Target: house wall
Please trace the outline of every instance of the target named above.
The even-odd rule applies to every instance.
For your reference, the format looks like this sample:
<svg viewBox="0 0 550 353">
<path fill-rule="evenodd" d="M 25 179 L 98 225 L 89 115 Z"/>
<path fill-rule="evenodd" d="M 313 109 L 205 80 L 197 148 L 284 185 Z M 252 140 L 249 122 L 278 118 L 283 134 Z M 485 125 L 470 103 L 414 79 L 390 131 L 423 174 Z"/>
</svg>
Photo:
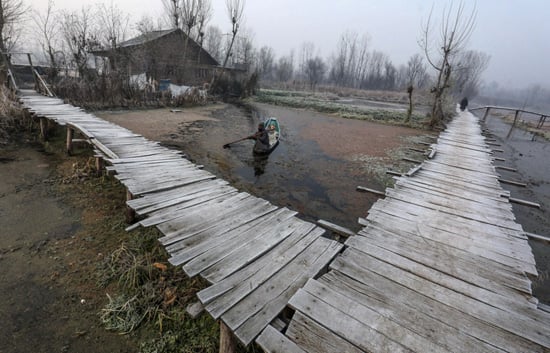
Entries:
<svg viewBox="0 0 550 353">
<path fill-rule="evenodd" d="M 209 55 L 196 44 L 193 40 L 189 39 L 187 46 L 187 50 L 185 50 L 185 36 L 182 32 L 176 31 L 150 42 L 137 46 L 125 50 L 127 58 L 129 70 L 131 75 L 146 72 L 148 77 L 158 81 L 162 79 L 170 79 L 174 84 L 183 85 L 201 85 L 211 80 L 215 72 L 217 64 Z"/>
</svg>

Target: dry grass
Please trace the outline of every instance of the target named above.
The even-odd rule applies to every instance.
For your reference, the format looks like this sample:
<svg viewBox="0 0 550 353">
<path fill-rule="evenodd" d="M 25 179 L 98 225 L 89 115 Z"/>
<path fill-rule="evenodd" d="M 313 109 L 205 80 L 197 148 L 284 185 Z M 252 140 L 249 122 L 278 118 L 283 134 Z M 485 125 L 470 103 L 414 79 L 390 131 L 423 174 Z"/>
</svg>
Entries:
<svg viewBox="0 0 550 353">
<path fill-rule="evenodd" d="M 26 123 L 25 116 L 21 107 L 16 101 L 14 93 L 3 85 L 0 85 L 0 145 L 4 145 L 8 143 L 11 135 L 16 131 L 22 128 Z"/>
</svg>

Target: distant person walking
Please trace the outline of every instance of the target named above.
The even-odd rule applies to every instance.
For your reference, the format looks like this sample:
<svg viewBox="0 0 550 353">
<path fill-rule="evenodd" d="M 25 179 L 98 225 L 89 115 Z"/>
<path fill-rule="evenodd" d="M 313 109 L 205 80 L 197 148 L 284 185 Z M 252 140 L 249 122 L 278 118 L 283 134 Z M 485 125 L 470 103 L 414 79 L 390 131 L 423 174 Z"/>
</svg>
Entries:
<svg viewBox="0 0 550 353">
<path fill-rule="evenodd" d="M 467 97 L 465 97 L 461 100 L 460 105 L 460 110 L 463 111 L 465 110 L 468 105 L 468 101 Z"/>
</svg>

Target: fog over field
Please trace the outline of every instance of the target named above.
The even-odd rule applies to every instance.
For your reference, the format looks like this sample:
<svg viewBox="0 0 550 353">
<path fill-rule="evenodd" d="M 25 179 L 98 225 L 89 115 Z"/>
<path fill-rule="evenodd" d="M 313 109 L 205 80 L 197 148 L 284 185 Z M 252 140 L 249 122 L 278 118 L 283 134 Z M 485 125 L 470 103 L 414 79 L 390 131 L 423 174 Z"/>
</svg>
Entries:
<svg viewBox="0 0 550 353">
<path fill-rule="evenodd" d="M 321 0 L 248 0 L 246 2 L 244 27 L 251 33 L 256 47 L 271 46 L 277 56 L 288 55 L 293 49 L 296 54 L 304 42 L 311 42 L 322 57 L 329 57 L 336 47 L 339 38 L 344 31 L 353 31 L 360 35 L 369 34 L 370 48 L 388 54 L 395 65 L 405 64 L 410 56 L 421 51 L 417 42 L 421 35 L 421 25 L 428 17 L 433 5 L 434 17 L 440 18 L 445 8 L 452 4 L 456 9 L 459 1 L 395 0 L 381 1 L 349 0 L 335 1 Z M 468 14 L 475 6 L 477 13 L 476 27 L 467 48 L 487 53 L 491 58 L 489 66 L 484 75 L 484 82 L 496 81 L 500 86 L 522 88 L 537 83 L 544 87 L 550 86 L 550 67 L 547 63 L 550 56 L 550 22 L 546 17 L 550 12 L 550 2 L 543 0 L 494 0 L 464 1 Z M 164 17 L 162 0 L 118 0 L 113 3 L 130 16 L 130 22 L 137 22 L 145 15 L 155 18 Z M 224 32 L 230 32 L 230 25 L 226 11 L 225 0 L 212 0 L 213 14 L 210 24 L 218 27 Z M 94 0 L 55 0 L 56 9 L 76 10 L 84 6 L 103 2 Z M 28 2 L 33 8 L 45 10 L 48 0 L 32 0 Z"/>
</svg>

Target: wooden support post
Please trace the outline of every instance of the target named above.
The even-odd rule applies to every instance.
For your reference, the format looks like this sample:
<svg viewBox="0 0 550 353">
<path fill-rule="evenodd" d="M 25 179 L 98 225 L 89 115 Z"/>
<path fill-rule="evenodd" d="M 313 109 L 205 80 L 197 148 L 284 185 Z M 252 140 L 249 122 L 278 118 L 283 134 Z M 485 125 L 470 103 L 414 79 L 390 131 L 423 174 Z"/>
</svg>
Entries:
<svg viewBox="0 0 550 353">
<path fill-rule="evenodd" d="M 482 122 L 485 122 L 490 110 L 490 109 L 488 106 L 487 108 L 482 120 L 484 121 Z"/>
<path fill-rule="evenodd" d="M 48 135 L 48 119 L 42 117 L 39 119 L 40 127 L 40 137 L 42 141 L 47 141 Z"/>
<path fill-rule="evenodd" d="M 517 122 L 519 115 L 519 110 L 516 110 L 514 120 L 510 129 L 506 137 L 507 138 L 509 138 Z"/>
<path fill-rule="evenodd" d="M 126 222 L 127 224 L 131 224 L 135 222 L 136 214 L 135 210 L 128 206 L 126 206 Z M 126 197 L 127 201 L 132 200 L 133 198 L 133 196 L 131 192 L 127 190 L 126 194 L 127 196 Z"/>
<path fill-rule="evenodd" d="M 74 131 L 71 127 L 67 126 L 67 131 L 66 148 L 67 154 L 71 155 L 72 151 L 72 140 L 74 135 Z"/>
<path fill-rule="evenodd" d="M 95 159 L 95 164 L 98 177 L 99 176 L 103 175 L 104 167 L 105 166 L 103 158 L 100 156 L 96 156 Z"/>
<path fill-rule="evenodd" d="M 227 325 L 220 320 L 220 344 L 219 353 L 234 353 L 236 350 L 237 343 L 231 331 Z"/>
</svg>

